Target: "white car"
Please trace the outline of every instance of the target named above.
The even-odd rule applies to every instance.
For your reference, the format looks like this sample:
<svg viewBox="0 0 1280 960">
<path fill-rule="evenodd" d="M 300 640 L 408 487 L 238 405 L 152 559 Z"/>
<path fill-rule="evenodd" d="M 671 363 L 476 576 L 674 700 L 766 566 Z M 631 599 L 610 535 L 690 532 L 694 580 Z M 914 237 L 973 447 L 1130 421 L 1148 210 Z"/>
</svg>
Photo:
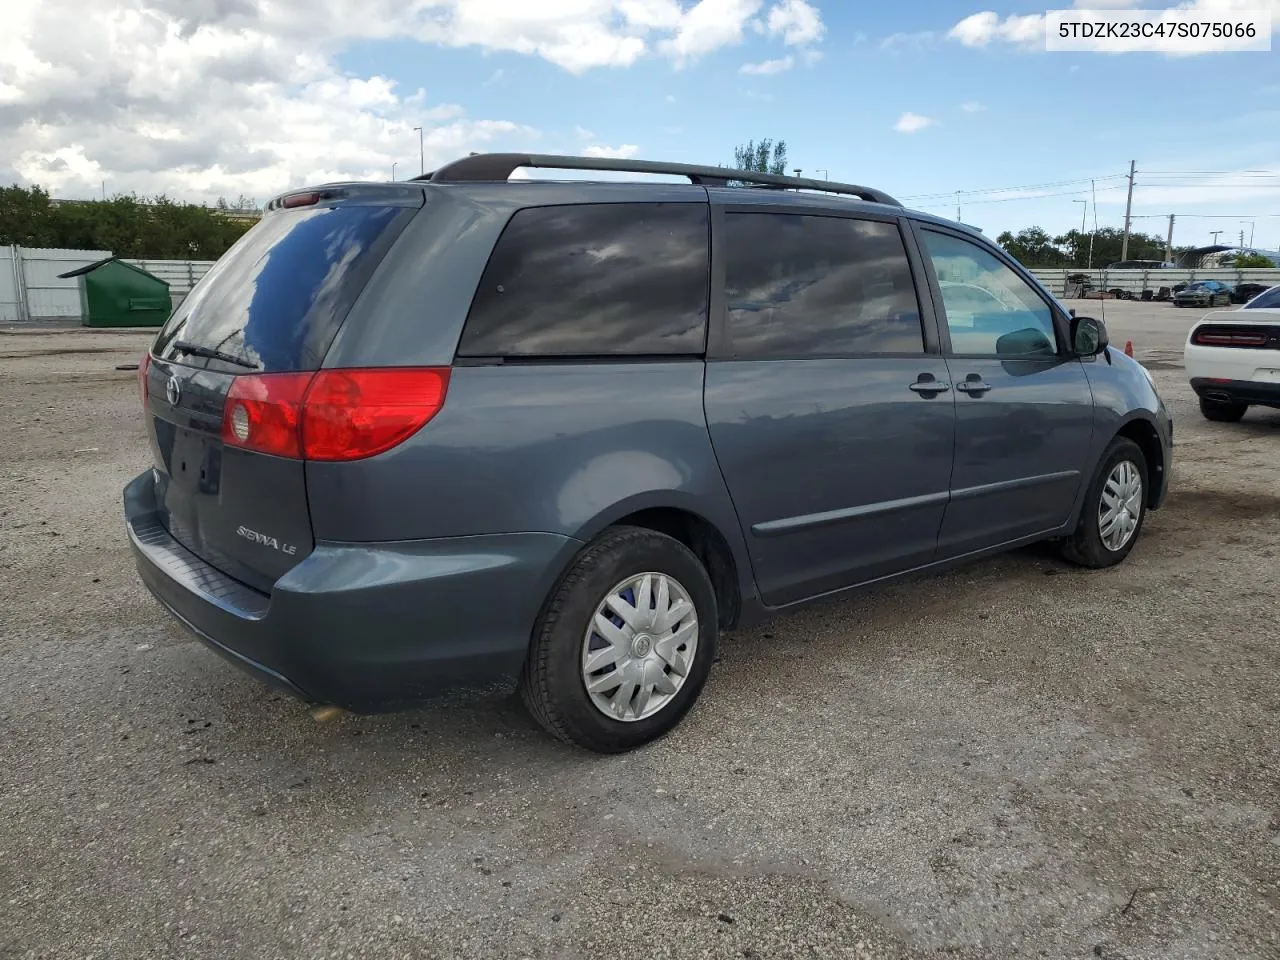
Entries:
<svg viewBox="0 0 1280 960">
<path fill-rule="evenodd" d="M 1242 418 L 1250 405 L 1280 408 L 1280 306 L 1257 306 L 1258 302 L 1280 288 L 1274 288 L 1258 296 L 1242 309 L 1210 311 L 1194 324 L 1189 333 L 1184 352 L 1184 364 L 1204 416 L 1211 421 L 1236 422 Z"/>
</svg>

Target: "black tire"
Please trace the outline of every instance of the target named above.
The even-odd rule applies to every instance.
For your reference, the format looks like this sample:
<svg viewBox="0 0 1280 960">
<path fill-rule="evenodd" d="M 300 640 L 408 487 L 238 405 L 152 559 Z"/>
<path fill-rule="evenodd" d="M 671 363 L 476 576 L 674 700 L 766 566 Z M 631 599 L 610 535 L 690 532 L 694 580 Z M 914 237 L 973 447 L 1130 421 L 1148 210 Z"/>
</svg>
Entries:
<svg viewBox="0 0 1280 960">
<path fill-rule="evenodd" d="M 1140 447 L 1133 441 L 1124 437 L 1116 437 L 1104 452 L 1095 475 L 1090 484 L 1075 531 L 1061 542 L 1060 551 L 1064 560 L 1079 566 L 1094 569 L 1110 567 L 1124 560 L 1140 537 L 1146 514 L 1146 503 L 1149 493 L 1149 475 L 1145 457 Z M 1142 485 L 1141 507 L 1134 532 L 1118 550 L 1112 550 L 1103 542 L 1098 520 L 1103 491 L 1108 478 L 1115 467 L 1125 460 L 1131 461 L 1137 469 Z"/>
<path fill-rule="evenodd" d="M 618 526 L 605 532 L 579 554 L 550 596 L 535 627 L 531 647 L 520 681 L 520 693 L 530 713 L 549 733 L 566 742 L 600 753 L 616 753 L 634 749 L 665 735 L 683 719 L 704 686 L 713 661 L 718 637 L 718 613 L 714 589 L 705 568 L 691 551 L 675 539 L 648 529 Z M 683 684 L 667 703 L 650 716 L 626 722 L 606 715 L 593 704 L 582 675 L 582 656 L 589 623 L 609 591 L 629 576 L 647 572 L 665 573 L 676 580 L 690 595 L 698 621 L 697 647 Z"/>
<path fill-rule="evenodd" d="M 1201 413 L 1208 421 L 1234 423 L 1240 421 L 1247 411 L 1248 407 L 1247 403 L 1214 400 L 1201 397 L 1199 401 Z"/>
</svg>

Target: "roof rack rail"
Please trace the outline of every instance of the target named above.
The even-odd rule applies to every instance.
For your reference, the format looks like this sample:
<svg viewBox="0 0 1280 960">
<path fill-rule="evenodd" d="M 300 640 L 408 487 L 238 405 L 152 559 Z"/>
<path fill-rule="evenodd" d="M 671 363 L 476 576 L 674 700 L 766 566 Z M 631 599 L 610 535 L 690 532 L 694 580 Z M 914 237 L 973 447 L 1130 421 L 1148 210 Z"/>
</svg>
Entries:
<svg viewBox="0 0 1280 960">
<path fill-rule="evenodd" d="M 450 182 L 506 181 L 515 170 L 522 167 L 569 170 L 589 170 L 685 176 L 694 184 L 706 186 L 724 186 L 731 182 L 779 188 L 803 189 L 854 196 L 867 201 L 897 206 L 902 205 L 888 194 L 873 188 L 837 182 L 709 166 L 625 159 L 506 153 L 474 154 L 445 165 L 431 173 L 412 178 L 419 181 Z"/>
</svg>

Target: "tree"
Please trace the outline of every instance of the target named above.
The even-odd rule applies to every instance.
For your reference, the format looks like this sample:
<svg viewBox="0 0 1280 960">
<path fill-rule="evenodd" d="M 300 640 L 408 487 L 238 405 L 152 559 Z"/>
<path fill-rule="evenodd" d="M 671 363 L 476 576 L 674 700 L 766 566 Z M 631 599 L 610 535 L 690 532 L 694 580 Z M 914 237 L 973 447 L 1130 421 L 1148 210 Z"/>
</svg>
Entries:
<svg viewBox="0 0 1280 960">
<path fill-rule="evenodd" d="M 749 139 L 746 144 L 735 147 L 734 158 L 734 168 L 748 171 L 782 175 L 786 174 L 787 158 L 787 149 L 786 142 L 782 140 L 775 142 L 767 137 L 757 143 Z"/>
<path fill-rule="evenodd" d="M 1252 251 L 1246 251 L 1235 255 L 1230 261 L 1230 265 L 1238 269 L 1251 268 L 1273 268 L 1278 265 L 1268 256 Z M 1227 262 L 1225 256 L 1222 261 Z"/>
<path fill-rule="evenodd" d="M 0 189 L 0 245 L 107 250 L 120 257 L 144 259 L 217 259 L 253 224 L 251 219 L 234 219 L 205 206 L 174 202 L 163 195 L 149 199 L 119 195 L 107 201 L 55 202 L 40 187 L 28 189 L 15 186 Z M 230 210 L 253 209 L 253 201 L 242 196 Z"/>
<path fill-rule="evenodd" d="M 1089 261 L 1090 247 L 1092 243 L 1092 263 L 1096 269 L 1120 260 L 1123 247 L 1123 231 L 1112 227 L 1100 229 L 1093 233 L 1073 229 L 1058 237 L 1050 238 L 1044 230 L 1038 227 L 1027 227 L 1015 234 L 1009 231 L 1000 234 L 996 240 L 1004 249 L 1027 267 L 1085 267 Z M 1127 259 L 1164 261 L 1165 257 L 1165 239 L 1140 233 L 1130 233 Z M 1175 247 L 1173 252 L 1175 256 L 1191 248 Z"/>
<path fill-rule="evenodd" d="M 0 189 L 0 246 L 13 244 L 31 247 L 54 247 L 58 245 L 54 217 L 56 212 L 47 193 L 38 187 L 28 190 L 16 185 Z"/>
<path fill-rule="evenodd" d="M 1008 231 L 1001 233 L 997 238 L 997 242 L 1012 256 L 1025 266 L 1032 267 L 1050 267 L 1063 265 L 1067 260 L 1066 255 L 1055 245 L 1056 241 L 1045 231 L 1041 228 L 1033 226 L 1021 230 L 1015 235 Z"/>
</svg>

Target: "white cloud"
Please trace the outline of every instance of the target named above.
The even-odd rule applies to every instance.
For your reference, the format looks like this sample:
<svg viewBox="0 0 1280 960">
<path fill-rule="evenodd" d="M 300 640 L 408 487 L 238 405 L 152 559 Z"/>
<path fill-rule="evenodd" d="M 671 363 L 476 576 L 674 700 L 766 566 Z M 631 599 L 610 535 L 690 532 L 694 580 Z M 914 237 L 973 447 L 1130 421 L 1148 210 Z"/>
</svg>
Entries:
<svg viewBox="0 0 1280 960">
<path fill-rule="evenodd" d="M 768 32 L 773 35 L 781 35 L 786 45 L 806 45 L 820 40 L 825 30 L 819 11 L 804 0 L 783 0 L 770 9 L 767 21 Z"/>
<path fill-rule="evenodd" d="M 1045 35 L 1045 18 L 1042 14 L 1011 15 L 1003 19 L 995 12 L 984 11 L 965 18 L 954 25 L 948 33 L 949 37 L 969 47 L 985 47 L 993 41 L 1000 41 L 1023 45 L 1039 45 L 1043 47 Z"/>
<path fill-rule="evenodd" d="M 906 134 L 913 134 L 935 124 L 937 121 L 932 118 L 908 111 L 902 114 L 894 126 L 895 131 Z"/>
<path fill-rule="evenodd" d="M 744 63 L 740 68 L 741 73 L 753 75 L 772 75 L 790 70 L 794 65 L 794 58 L 790 54 L 782 58 L 767 60 L 755 63 Z"/>
<path fill-rule="evenodd" d="M 982 11 L 966 17 L 954 25 L 948 33 L 948 37 L 970 47 L 985 47 L 994 42 L 1001 42 L 1023 47 L 1044 49 L 1046 17 L 1042 14 L 1010 15 L 1004 18 L 992 11 Z M 1280 0 L 1183 0 L 1183 2 L 1168 4 L 1170 9 L 1189 11 L 1193 14 L 1209 17 L 1215 14 L 1264 10 L 1271 11 L 1273 33 L 1280 33 Z M 1138 0 L 1076 0 L 1075 7 L 1079 9 L 1133 9 L 1140 5 Z M 1104 50 L 1114 53 L 1123 52 L 1123 45 L 1109 42 Z M 1178 50 L 1174 49 L 1169 52 L 1177 56 Z"/>
<path fill-rule="evenodd" d="M 963 112 L 970 113 L 977 113 L 985 111 L 987 109 L 985 105 L 976 101 L 966 101 L 961 104 L 960 108 Z"/>
<path fill-rule="evenodd" d="M 427 168 L 473 150 L 527 144 L 537 133 L 507 119 L 471 119 L 459 104 L 431 104 L 422 90 L 402 90 L 386 76 L 345 76 L 332 62 L 336 41 L 310 35 L 310 21 L 325 21 L 325 16 L 288 18 L 280 7 L 271 8 L 280 21 L 264 26 L 265 13 L 246 2 L 196 6 L 180 0 L 120 0 L 87 8 L 73 0 L 11 0 L 0 42 L 0 153 L 14 177 L 71 198 L 97 195 L 105 179 L 108 191 L 204 200 L 245 194 L 262 200 L 300 183 L 357 178 L 386 179 L 394 161 L 406 172 L 419 166 L 417 125 L 423 127 L 422 149 Z"/>
<path fill-rule="evenodd" d="M 675 35 L 659 43 L 659 50 L 680 65 L 722 47 L 739 44 L 742 40 L 743 28 L 760 7 L 760 0 L 701 0 L 683 14 Z"/>
<path fill-rule="evenodd" d="M 525 148 L 539 134 L 507 117 L 472 117 L 460 104 L 444 104 L 377 73 L 349 74 L 338 65 L 341 52 L 354 43 L 391 40 L 537 56 L 576 74 L 599 67 L 625 68 L 642 57 L 665 56 L 679 64 L 741 41 L 744 28 L 764 8 L 764 0 L 438 0 L 107 0 L 87 5 L 75 0 L 8 0 L 0 33 L 0 177 L 41 184 L 67 197 L 95 195 L 106 178 L 108 190 L 204 200 L 243 193 L 263 199 L 287 187 L 323 180 L 387 176 L 393 161 L 404 171 L 418 167 L 418 126 L 422 126 L 427 169 L 472 150 Z M 771 32 L 781 43 L 793 45 L 821 35 L 821 18 L 804 0 L 782 0 L 768 11 Z M 499 68 L 484 83 L 502 81 Z"/>
<path fill-rule="evenodd" d="M 920 49 L 926 47 L 936 39 L 936 34 L 932 31 L 898 32 L 885 37 L 880 43 L 881 48 L 887 50 L 910 49 Z"/>
<path fill-rule="evenodd" d="M 633 144 L 623 144 L 615 147 L 600 145 L 587 146 L 582 153 L 585 157 L 607 158 L 628 159 L 632 158 L 637 154 L 639 147 Z"/>
</svg>

